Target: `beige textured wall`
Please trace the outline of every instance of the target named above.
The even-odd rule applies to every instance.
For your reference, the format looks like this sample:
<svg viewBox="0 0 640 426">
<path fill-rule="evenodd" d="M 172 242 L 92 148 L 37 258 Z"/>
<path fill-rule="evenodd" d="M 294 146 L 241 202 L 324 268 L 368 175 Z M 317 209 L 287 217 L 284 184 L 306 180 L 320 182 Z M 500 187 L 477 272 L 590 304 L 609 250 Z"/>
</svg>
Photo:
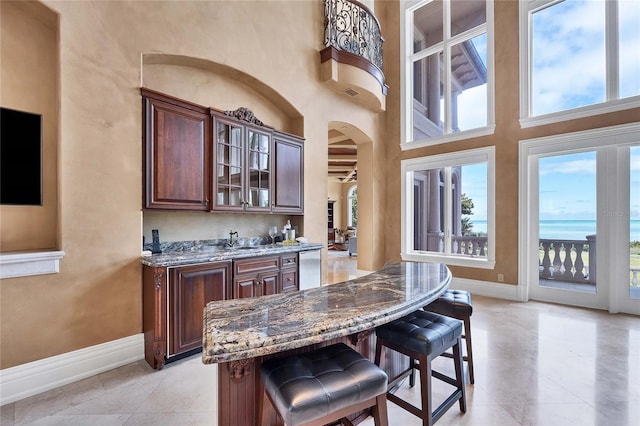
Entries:
<svg viewBox="0 0 640 426">
<path fill-rule="evenodd" d="M 43 202 L 42 206 L 20 206 L 4 205 L 0 206 L 0 251 L 5 252 L 28 250 L 58 249 L 58 217 L 57 213 L 58 193 L 57 182 L 58 112 L 59 108 L 58 89 L 58 21 L 56 14 L 41 4 L 33 2 L 15 2 L 1 1 L 0 6 L 0 53 L 0 104 L 5 107 L 42 115 L 42 144 Z"/>
<path fill-rule="evenodd" d="M 305 217 L 299 224 L 310 241 L 326 241 L 327 157 L 327 134 L 330 121 L 346 121 L 359 129 L 378 145 L 384 140 L 377 115 L 319 83 L 319 54 L 323 41 L 323 1 L 280 1 L 148 2 L 87 2 L 45 1 L 60 16 L 59 203 L 59 248 L 66 252 L 58 274 L 1 280 L 1 368 L 6 368 L 141 332 L 141 269 L 139 261 L 141 238 L 153 224 L 160 226 L 162 239 L 222 237 L 230 225 L 248 233 L 253 232 L 252 216 L 229 215 L 141 212 L 141 142 L 142 122 L 140 86 L 169 91 L 172 95 L 222 109 L 247 106 L 266 122 L 305 137 Z M 151 53 L 174 55 L 212 64 L 207 72 L 198 67 L 144 62 L 144 56 Z M 21 55 L 20 50 L 6 52 L 2 55 Z M 264 219 L 265 230 L 275 217 Z M 17 220 L 8 226 L 23 226 Z M 375 210 L 384 210 L 382 203 Z"/>
</svg>

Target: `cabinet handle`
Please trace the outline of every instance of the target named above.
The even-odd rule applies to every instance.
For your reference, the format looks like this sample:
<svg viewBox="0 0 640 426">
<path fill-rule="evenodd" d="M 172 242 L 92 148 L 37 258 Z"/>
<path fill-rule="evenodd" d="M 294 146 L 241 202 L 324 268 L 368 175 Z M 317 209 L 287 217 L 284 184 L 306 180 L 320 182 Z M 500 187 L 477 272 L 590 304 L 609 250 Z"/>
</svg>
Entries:
<svg viewBox="0 0 640 426">
<path fill-rule="evenodd" d="M 291 278 L 287 278 L 287 281 L 290 282 L 293 280 Z"/>
</svg>

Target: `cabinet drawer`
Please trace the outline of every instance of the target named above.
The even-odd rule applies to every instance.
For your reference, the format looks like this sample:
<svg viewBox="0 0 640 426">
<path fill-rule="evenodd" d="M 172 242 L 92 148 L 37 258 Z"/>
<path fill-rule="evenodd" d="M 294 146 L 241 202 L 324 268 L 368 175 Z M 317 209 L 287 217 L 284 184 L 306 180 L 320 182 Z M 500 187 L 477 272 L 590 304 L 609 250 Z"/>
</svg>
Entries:
<svg viewBox="0 0 640 426">
<path fill-rule="evenodd" d="M 287 269 L 286 273 L 284 270 L 281 274 L 282 278 L 282 292 L 294 291 L 298 291 L 298 277 L 297 270 L 293 270 L 289 271 Z"/>
<path fill-rule="evenodd" d="M 234 277 L 243 274 L 250 274 L 280 269 L 280 256 L 264 256 L 262 257 L 234 260 Z"/>
<path fill-rule="evenodd" d="M 282 269 L 295 268 L 297 268 L 298 260 L 298 254 L 296 253 L 292 253 L 290 254 L 283 254 L 281 257 L 282 261 L 281 266 Z"/>
</svg>

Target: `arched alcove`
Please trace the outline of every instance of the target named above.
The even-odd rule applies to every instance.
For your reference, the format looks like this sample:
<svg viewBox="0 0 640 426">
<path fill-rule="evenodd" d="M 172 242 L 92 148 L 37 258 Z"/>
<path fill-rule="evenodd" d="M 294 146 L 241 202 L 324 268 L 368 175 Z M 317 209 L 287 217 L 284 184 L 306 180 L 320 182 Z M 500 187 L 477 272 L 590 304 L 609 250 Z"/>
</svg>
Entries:
<svg viewBox="0 0 640 426">
<path fill-rule="evenodd" d="M 302 114 L 276 90 L 260 80 L 242 71 L 227 65 L 200 58 L 174 54 L 160 53 L 142 53 L 141 86 L 157 90 L 193 102 L 220 109 L 237 109 L 241 103 L 251 99 L 251 108 L 262 108 L 258 111 L 252 110 L 263 122 L 286 132 L 304 137 L 304 123 Z"/>
</svg>

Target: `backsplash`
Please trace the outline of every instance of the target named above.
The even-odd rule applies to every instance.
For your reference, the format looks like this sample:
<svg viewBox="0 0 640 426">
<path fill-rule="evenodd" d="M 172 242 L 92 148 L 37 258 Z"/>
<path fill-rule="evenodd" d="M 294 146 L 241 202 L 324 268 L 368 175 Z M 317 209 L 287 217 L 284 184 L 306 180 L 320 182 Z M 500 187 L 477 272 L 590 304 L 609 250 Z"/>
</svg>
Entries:
<svg viewBox="0 0 640 426">
<path fill-rule="evenodd" d="M 219 247 L 224 248 L 229 240 L 227 239 L 211 239 L 209 240 L 193 240 L 166 242 L 160 242 L 160 249 L 162 253 L 185 252 L 200 250 L 207 247 Z M 256 236 L 258 237 L 241 237 L 234 240 L 235 245 L 240 247 L 247 246 L 256 246 L 269 244 L 271 241 L 269 237 Z M 152 250 L 152 243 L 146 240 L 142 250 Z M 276 237 L 276 241 L 278 241 L 278 237 Z"/>
</svg>

